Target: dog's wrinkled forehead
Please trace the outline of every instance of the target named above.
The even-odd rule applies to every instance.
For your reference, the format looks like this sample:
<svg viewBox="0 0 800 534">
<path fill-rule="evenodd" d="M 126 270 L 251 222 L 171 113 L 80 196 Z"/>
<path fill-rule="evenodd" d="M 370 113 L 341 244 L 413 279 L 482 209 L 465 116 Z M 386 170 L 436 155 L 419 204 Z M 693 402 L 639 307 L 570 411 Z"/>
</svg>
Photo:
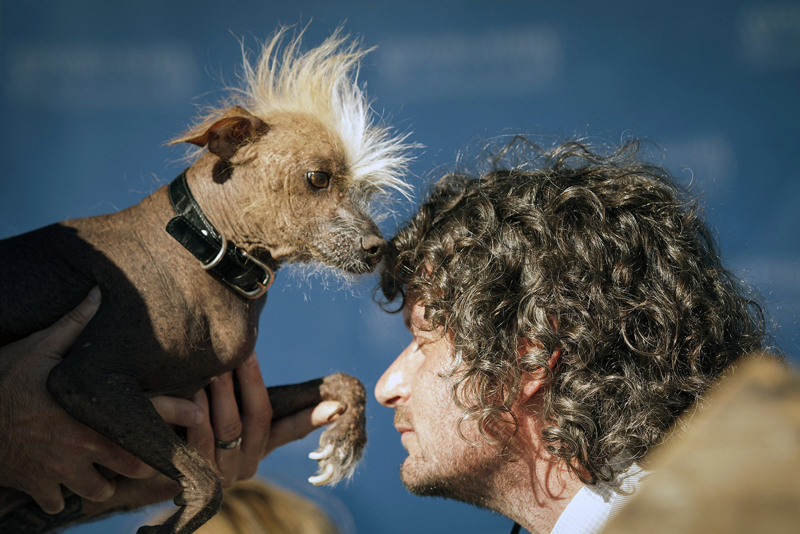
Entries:
<svg viewBox="0 0 800 534">
<path fill-rule="evenodd" d="M 241 147 L 232 162 L 237 166 L 236 173 L 249 190 L 246 194 L 250 201 L 245 204 L 246 217 L 257 226 L 272 225 L 269 221 L 283 220 L 284 232 L 293 233 L 320 226 L 320 221 L 348 214 L 352 216 L 365 214 L 369 197 L 361 192 L 353 178 L 346 152 L 336 132 L 312 115 L 295 112 L 281 112 L 259 117 L 268 127 Z"/>
<path fill-rule="evenodd" d="M 347 152 L 336 132 L 314 116 L 296 112 L 281 112 L 257 117 L 266 125 L 243 145 L 231 161 L 236 166 L 234 178 L 240 185 L 249 201 L 244 203 L 242 212 L 249 226 L 264 234 L 264 241 L 270 244 L 270 252 L 274 258 L 284 262 L 318 262 L 349 273 L 362 274 L 371 271 L 384 253 L 386 243 L 367 208 L 369 197 L 361 192 L 351 170 Z"/>
<path fill-rule="evenodd" d="M 335 133 L 316 117 L 299 113 L 274 114 L 265 120 L 270 130 L 254 142 L 251 148 L 265 165 L 282 168 L 284 172 L 280 173 L 284 178 L 297 173 L 304 175 L 309 172 L 321 172 L 340 182 L 349 178 L 347 156 L 341 141 Z"/>
</svg>

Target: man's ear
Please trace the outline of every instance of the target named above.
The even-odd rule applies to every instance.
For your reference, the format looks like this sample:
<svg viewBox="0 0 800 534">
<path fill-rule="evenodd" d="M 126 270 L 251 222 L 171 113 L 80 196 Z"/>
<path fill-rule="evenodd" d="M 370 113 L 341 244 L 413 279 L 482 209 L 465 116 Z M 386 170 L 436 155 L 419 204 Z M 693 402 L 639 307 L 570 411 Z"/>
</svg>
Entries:
<svg viewBox="0 0 800 534">
<path fill-rule="evenodd" d="M 519 401 L 523 403 L 528 401 L 541 387 L 545 382 L 548 373 L 544 369 L 540 368 L 536 371 L 532 372 L 523 372 Z M 518 351 L 518 359 L 522 359 L 525 355 L 541 349 L 542 347 L 541 343 L 535 340 L 524 338 L 520 340 L 520 345 Z M 561 349 L 557 348 L 552 353 L 548 361 L 547 366 L 552 372 L 560 359 Z"/>
<path fill-rule="evenodd" d="M 202 147 L 207 147 L 210 152 L 218 156 L 221 160 L 226 161 L 230 160 L 243 143 L 255 135 L 266 133 L 269 128 L 263 121 L 243 108 L 236 106 L 227 111 L 224 115 L 203 122 L 193 127 L 182 136 L 171 141 L 170 145 L 186 142 Z"/>
</svg>

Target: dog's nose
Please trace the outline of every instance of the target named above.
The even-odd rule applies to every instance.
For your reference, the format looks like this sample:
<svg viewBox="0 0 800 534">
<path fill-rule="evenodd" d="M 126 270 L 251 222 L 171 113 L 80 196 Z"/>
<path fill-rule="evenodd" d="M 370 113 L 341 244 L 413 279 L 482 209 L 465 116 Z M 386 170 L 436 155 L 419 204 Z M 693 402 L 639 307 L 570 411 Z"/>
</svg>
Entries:
<svg viewBox="0 0 800 534">
<path fill-rule="evenodd" d="M 387 243 L 385 239 L 377 235 L 372 235 L 367 237 L 362 237 L 361 244 L 364 251 L 366 260 L 373 264 L 378 263 L 387 250 Z"/>
</svg>

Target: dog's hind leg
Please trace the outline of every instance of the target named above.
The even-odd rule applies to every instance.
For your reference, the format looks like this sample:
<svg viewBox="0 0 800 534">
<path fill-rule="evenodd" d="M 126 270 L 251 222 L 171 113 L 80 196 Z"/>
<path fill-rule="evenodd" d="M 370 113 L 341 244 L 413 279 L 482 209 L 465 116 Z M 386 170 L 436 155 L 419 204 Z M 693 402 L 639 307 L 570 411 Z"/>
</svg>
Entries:
<svg viewBox="0 0 800 534">
<path fill-rule="evenodd" d="M 174 500 L 180 509 L 161 526 L 139 528 L 139 533 L 186 534 L 193 532 L 217 512 L 222 500 L 221 483 L 213 469 L 207 462 L 190 450 L 160 416 L 133 378 L 99 369 L 94 360 L 71 356 L 52 369 L 47 386 L 67 412 L 74 417 L 179 484 L 182 490 Z"/>
</svg>

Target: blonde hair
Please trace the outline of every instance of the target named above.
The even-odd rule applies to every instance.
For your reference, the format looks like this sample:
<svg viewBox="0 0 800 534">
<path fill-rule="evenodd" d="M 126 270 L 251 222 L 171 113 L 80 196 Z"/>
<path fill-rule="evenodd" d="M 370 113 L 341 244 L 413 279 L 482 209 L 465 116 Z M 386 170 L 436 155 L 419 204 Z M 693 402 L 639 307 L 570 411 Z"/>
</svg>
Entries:
<svg viewBox="0 0 800 534">
<path fill-rule="evenodd" d="M 289 27 L 280 27 L 263 46 L 255 65 L 251 64 L 243 42 L 242 49 L 243 61 L 240 87 L 227 87 L 227 98 L 220 106 L 207 109 L 200 122 L 220 116 L 231 106 L 237 105 L 262 118 L 274 113 L 301 113 L 314 116 L 338 138 L 341 143 L 354 185 L 369 197 L 375 193 L 397 192 L 409 199 L 413 188 L 401 179 L 407 168 L 410 158 L 408 151 L 416 146 L 405 142 L 409 134 L 393 135 L 391 128 L 377 123 L 369 101 L 358 83 L 358 74 L 362 58 L 375 48 L 364 49 L 359 39 L 351 39 L 340 26 L 319 46 L 305 53 L 301 52 L 302 37 L 307 27 L 303 28 L 282 47 Z"/>
<path fill-rule="evenodd" d="M 269 484 L 261 480 L 252 479 L 238 482 L 230 488 L 225 490 L 220 511 L 196 531 L 196 534 L 340 534 L 339 530 L 322 510 L 310 500 L 293 492 Z M 157 517 L 154 521 L 164 520 L 171 515 L 171 511 Z"/>
</svg>

